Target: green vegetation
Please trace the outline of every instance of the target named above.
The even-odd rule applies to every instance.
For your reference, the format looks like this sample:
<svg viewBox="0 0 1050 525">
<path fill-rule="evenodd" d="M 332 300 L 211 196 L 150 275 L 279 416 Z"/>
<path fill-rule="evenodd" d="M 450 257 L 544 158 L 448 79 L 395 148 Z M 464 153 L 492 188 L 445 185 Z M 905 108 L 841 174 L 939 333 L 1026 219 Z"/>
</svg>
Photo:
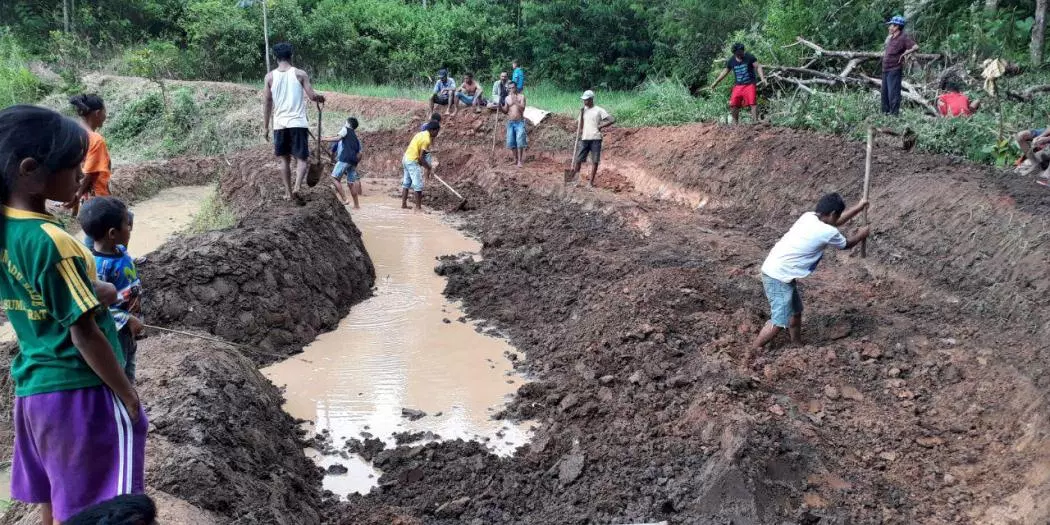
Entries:
<svg viewBox="0 0 1050 525">
<path fill-rule="evenodd" d="M 46 94 L 47 89 L 41 81 L 31 72 L 27 66 L 26 56 L 16 39 L 0 27 L 0 107 L 36 101 L 42 96 Z"/>
<path fill-rule="evenodd" d="M 456 79 L 473 70 L 486 90 L 497 73 L 509 69 L 511 59 L 519 59 L 527 68 L 530 103 L 569 116 L 579 109 L 578 92 L 591 87 L 623 126 L 664 125 L 725 119 L 728 86 L 714 93 L 703 90 L 723 66 L 731 42 L 742 41 L 766 64 L 801 66 L 813 52 L 793 43 L 799 34 L 830 48 L 879 51 L 886 33 L 882 22 L 895 13 L 905 13 L 924 50 L 945 55 L 930 67 L 912 67 L 910 81 L 932 84 L 945 64 L 963 65 L 972 95 L 980 88 L 973 80 L 984 58 L 1004 58 L 1027 70 L 1021 76 L 1004 79 L 1003 87 L 1018 89 L 1050 81 L 1041 69 L 1045 45 L 1035 21 L 1042 2 L 1031 0 L 939 0 L 844 3 L 837 0 L 307 0 L 267 0 L 270 43 L 287 40 L 296 44 L 296 63 L 310 72 L 321 88 L 368 96 L 424 99 L 437 67 L 448 67 Z M 58 91 L 70 92 L 85 89 L 84 71 L 101 70 L 150 78 L 133 93 L 113 94 L 99 85 L 114 115 L 106 130 L 123 159 L 132 160 L 191 153 L 214 154 L 262 142 L 257 127 L 257 103 L 240 94 L 215 96 L 207 88 L 182 86 L 172 79 L 229 80 L 258 84 L 265 71 L 261 0 L 244 9 L 234 0 L 104 0 L 77 2 L 65 29 L 60 3 L 42 0 L 0 1 L 0 20 L 10 28 L 0 36 L 0 100 L 32 100 L 48 89 L 24 65 L 29 58 L 42 59 L 62 78 Z M 1001 140 L 1019 129 L 1042 126 L 1050 117 L 1041 108 L 1049 98 L 1038 94 L 1031 103 L 990 99 L 975 118 L 938 121 L 907 108 L 901 121 L 887 121 L 877 114 L 877 96 L 868 89 L 817 86 L 815 95 L 782 83 L 762 93 L 762 113 L 775 124 L 860 136 L 868 124 L 910 126 L 918 132 L 920 149 L 998 163 L 1016 154 Z M 401 126 L 403 118 L 362 123 L 365 129 Z M 326 114 L 326 130 L 339 126 L 343 115 Z M 865 74 L 878 77 L 877 61 L 860 65 Z M 65 106 L 58 98 L 48 98 L 50 105 Z"/>
<path fill-rule="evenodd" d="M 237 222 L 237 217 L 233 210 L 226 204 L 219 194 L 217 187 L 201 204 L 199 211 L 195 214 L 186 231 L 191 234 L 198 234 L 210 231 L 226 229 L 235 226 Z"/>
</svg>

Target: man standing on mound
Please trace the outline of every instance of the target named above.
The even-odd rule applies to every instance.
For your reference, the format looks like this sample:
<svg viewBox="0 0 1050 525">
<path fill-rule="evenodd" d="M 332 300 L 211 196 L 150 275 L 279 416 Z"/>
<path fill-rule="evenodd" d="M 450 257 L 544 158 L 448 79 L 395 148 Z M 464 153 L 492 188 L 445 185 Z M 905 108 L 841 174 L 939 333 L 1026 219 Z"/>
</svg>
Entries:
<svg viewBox="0 0 1050 525">
<path fill-rule="evenodd" d="M 746 51 L 745 46 L 741 43 L 734 43 L 732 47 L 733 55 L 726 61 L 726 67 L 710 87 L 713 91 L 718 85 L 731 71 L 735 76 L 735 84 L 731 94 L 729 104 L 731 109 L 733 124 L 739 123 L 739 112 L 742 107 L 748 107 L 751 111 L 752 124 L 758 121 L 756 78 L 761 80 L 762 84 L 766 83 L 763 69 L 754 56 Z"/>
<path fill-rule="evenodd" d="M 309 123 L 307 118 L 306 97 L 321 104 L 326 99 L 314 91 L 307 73 L 294 67 L 291 63 L 293 48 L 291 44 L 283 42 L 274 46 L 273 53 L 278 61 L 278 67 L 266 75 L 264 93 L 264 133 L 268 141 L 270 125 L 272 116 L 274 130 L 273 139 L 275 155 L 282 158 L 282 172 L 286 193 L 285 200 L 298 199 L 301 185 L 307 174 L 309 153 Z M 291 180 L 290 162 L 293 156 L 297 159 L 296 174 L 294 189 Z"/>
</svg>

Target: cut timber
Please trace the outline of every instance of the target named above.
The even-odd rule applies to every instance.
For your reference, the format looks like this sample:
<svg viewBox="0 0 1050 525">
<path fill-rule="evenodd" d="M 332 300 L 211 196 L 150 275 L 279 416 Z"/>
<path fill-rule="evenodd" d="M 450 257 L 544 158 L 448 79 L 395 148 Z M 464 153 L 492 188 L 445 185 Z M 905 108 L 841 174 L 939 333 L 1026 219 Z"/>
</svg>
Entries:
<svg viewBox="0 0 1050 525">
<path fill-rule="evenodd" d="M 844 58 L 852 60 L 855 59 L 867 60 L 876 59 L 880 59 L 884 56 L 882 52 L 874 52 L 843 50 L 829 50 L 811 41 L 805 39 L 800 36 L 796 38 L 797 42 L 816 51 L 819 55 Z M 937 54 L 930 54 L 916 53 L 909 56 L 918 60 L 934 60 L 941 59 L 943 55 Z"/>
</svg>

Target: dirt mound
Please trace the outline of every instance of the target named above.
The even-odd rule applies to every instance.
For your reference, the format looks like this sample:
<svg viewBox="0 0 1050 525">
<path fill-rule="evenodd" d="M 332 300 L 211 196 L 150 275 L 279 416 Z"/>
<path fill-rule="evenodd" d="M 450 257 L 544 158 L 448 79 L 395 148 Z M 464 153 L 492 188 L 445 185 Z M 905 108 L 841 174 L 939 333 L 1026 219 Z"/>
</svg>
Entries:
<svg viewBox="0 0 1050 525">
<path fill-rule="evenodd" d="M 262 152 L 249 151 L 230 159 L 230 167 L 219 181 L 220 194 L 241 216 L 234 228 L 179 239 L 156 250 L 140 268 L 148 298 L 145 312 L 152 321 L 163 326 L 183 326 L 197 328 L 258 350 L 245 349 L 257 363 L 267 363 L 300 350 L 321 332 L 332 329 L 352 306 L 369 295 L 376 275 L 356 227 L 344 207 L 339 204 L 324 184 L 305 192 L 306 206 L 296 206 L 283 200 L 278 165 Z"/>
<path fill-rule="evenodd" d="M 223 173 L 227 171 L 228 166 L 224 159 L 217 157 L 203 157 L 199 158 L 183 158 L 166 161 L 159 161 L 120 167 L 114 174 L 110 183 L 111 192 L 126 202 L 133 202 L 147 198 L 168 187 L 190 185 L 203 185 L 218 181 Z"/>
<path fill-rule="evenodd" d="M 318 523 L 321 505 L 319 487 L 321 475 L 315 465 L 303 455 L 297 424 L 281 408 L 283 400 L 279 391 L 257 371 L 252 361 L 226 346 L 183 336 L 156 336 L 140 342 L 138 363 L 139 393 L 148 408 L 151 425 L 147 447 L 147 486 L 178 496 L 196 506 L 238 523 Z"/>
</svg>

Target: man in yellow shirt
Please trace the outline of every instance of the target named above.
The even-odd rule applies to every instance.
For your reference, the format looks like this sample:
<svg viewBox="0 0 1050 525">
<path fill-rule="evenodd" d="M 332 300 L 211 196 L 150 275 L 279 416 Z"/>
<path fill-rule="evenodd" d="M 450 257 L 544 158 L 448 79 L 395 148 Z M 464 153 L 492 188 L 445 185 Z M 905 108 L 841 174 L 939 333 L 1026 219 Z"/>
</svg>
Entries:
<svg viewBox="0 0 1050 525">
<path fill-rule="evenodd" d="M 415 192 L 415 209 L 420 212 L 423 187 L 423 168 L 432 169 L 427 157 L 428 152 L 433 140 L 440 132 L 440 122 L 432 121 L 426 125 L 424 130 L 416 134 L 412 139 L 403 157 L 403 175 L 402 208 L 409 209 L 407 202 L 410 188 Z"/>
</svg>

